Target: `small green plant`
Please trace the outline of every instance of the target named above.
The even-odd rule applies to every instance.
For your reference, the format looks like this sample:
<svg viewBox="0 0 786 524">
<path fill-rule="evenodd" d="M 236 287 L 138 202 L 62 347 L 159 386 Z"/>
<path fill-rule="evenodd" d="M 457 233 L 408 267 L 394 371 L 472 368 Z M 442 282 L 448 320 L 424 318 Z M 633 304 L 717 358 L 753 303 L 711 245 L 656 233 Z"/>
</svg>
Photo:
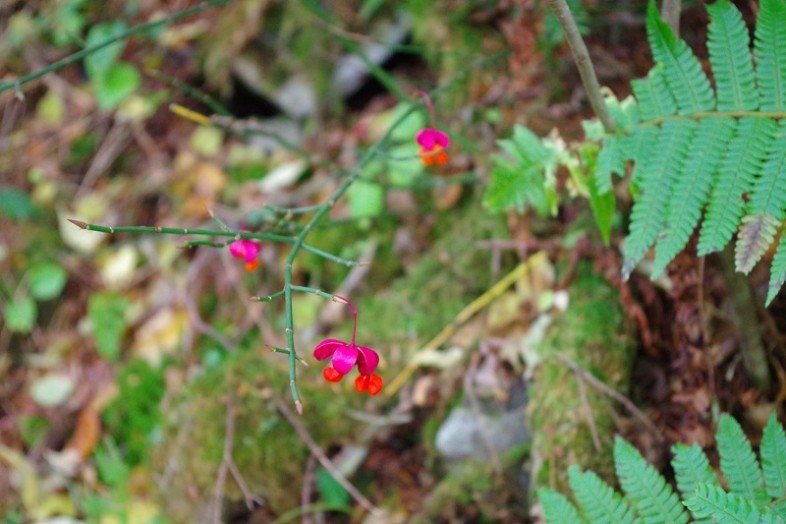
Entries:
<svg viewBox="0 0 786 524">
<path fill-rule="evenodd" d="M 647 462 L 633 446 L 620 437 L 616 437 L 614 449 L 615 469 L 624 497 L 592 472 L 584 472 L 574 465 L 568 470 L 569 484 L 578 506 L 574 505 L 566 496 L 548 488 L 538 489 L 538 495 L 547 523 L 608 523 L 676 523 L 697 522 L 740 523 L 786 523 L 786 433 L 773 412 L 764 430 L 760 448 L 761 461 L 757 460 L 751 445 L 736 420 L 728 415 L 721 415 L 716 436 L 725 488 L 715 475 L 706 455 L 696 443 L 691 446 L 679 443 L 671 447 L 674 457 L 671 463 L 674 471 L 677 493 L 656 469 Z"/>
<path fill-rule="evenodd" d="M 559 165 L 566 165 L 579 192 L 589 197 L 604 238 L 608 240 L 611 227 L 612 174 L 625 175 L 627 161 L 634 164 L 631 188 L 634 200 L 624 247 L 623 275 L 626 279 L 654 245 L 653 276 L 657 276 L 684 247 L 699 223 L 698 255 L 721 251 L 737 232 L 735 258 L 737 270 L 747 274 L 771 247 L 786 215 L 786 26 L 780 22 L 786 17 L 785 0 L 761 1 L 751 54 L 750 35 L 739 11 L 727 0 L 720 0 L 706 7 L 710 18 L 707 47 L 715 83 L 714 90 L 698 59 L 659 16 L 653 1 L 649 3 L 646 25 L 655 65 L 646 78 L 632 81 L 633 97 L 620 102 L 611 95 L 606 102 L 614 122 L 585 122 L 587 141 L 572 150 L 556 146 L 553 139 L 540 140 L 524 129 L 516 129 L 512 140 L 500 144 L 513 159 L 497 157 L 485 203 L 494 211 L 529 205 L 541 212 L 556 212 L 554 172 Z M 781 235 L 772 264 L 767 303 L 771 302 L 786 281 L 786 235 Z M 545 180 L 534 181 L 534 174 L 546 172 Z"/>
</svg>

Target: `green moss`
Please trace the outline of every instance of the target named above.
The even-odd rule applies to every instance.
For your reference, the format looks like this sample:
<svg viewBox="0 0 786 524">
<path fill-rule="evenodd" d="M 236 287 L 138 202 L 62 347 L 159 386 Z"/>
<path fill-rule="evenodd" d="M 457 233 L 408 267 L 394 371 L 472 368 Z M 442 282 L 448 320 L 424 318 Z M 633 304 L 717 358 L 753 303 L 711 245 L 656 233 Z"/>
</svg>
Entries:
<svg viewBox="0 0 786 524">
<path fill-rule="evenodd" d="M 613 466 L 612 451 L 614 430 L 613 411 L 616 407 L 609 398 L 589 385 L 585 384 L 586 404 L 582 399 L 575 373 L 555 355 L 567 357 L 614 389 L 624 393 L 629 388 L 630 372 L 635 351 L 633 331 L 620 306 L 616 292 L 603 278 L 592 274 L 589 265 L 581 265 L 578 276 L 569 289 L 570 303 L 568 310 L 554 320 L 545 338 L 537 348 L 537 353 L 542 359 L 530 390 L 529 427 L 533 429 L 533 461 L 535 465 L 533 490 L 544 485 L 563 490 L 567 487 L 567 467 L 573 463 L 596 471 L 602 478 L 613 479 Z M 591 409 L 594 422 L 602 447 L 602 451 L 595 450 L 586 407 Z"/>
<path fill-rule="evenodd" d="M 247 350 L 234 352 L 219 364 L 201 373 L 174 398 L 167 412 L 163 442 L 155 451 L 154 458 L 164 512 L 178 522 L 195 522 L 210 502 L 223 455 L 228 404 L 235 410 L 235 424 L 232 457 L 252 492 L 263 497 L 272 512 L 279 513 L 298 506 L 305 464 L 310 451 L 277 408 L 273 398 L 280 396 L 284 402 L 290 402 L 288 396 L 281 394 L 287 390 L 288 377 L 283 356 Z M 345 416 L 348 409 L 358 409 L 363 399 L 347 389 L 350 385 L 328 386 L 322 381 L 320 372 L 303 373 L 301 369 L 299 385 L 305 402 L 306 414 L 301 420 L 317 443 L 322 447 L 351 439 L 358 432 L 357 423 Z M 242 500 L 242 494 L 233 478 L 229 474 L 225 491 L 225 500 Z"/>
</svg>

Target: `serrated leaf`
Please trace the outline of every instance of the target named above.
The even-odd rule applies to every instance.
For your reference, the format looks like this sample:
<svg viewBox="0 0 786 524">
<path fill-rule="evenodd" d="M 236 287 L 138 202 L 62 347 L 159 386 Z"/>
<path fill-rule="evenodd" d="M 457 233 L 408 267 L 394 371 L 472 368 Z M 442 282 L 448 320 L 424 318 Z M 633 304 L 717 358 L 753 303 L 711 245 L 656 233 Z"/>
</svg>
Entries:
<svg viewBox="0 0 786 524">
<path fill-rule="evenodd" d="M 764 430 L 760 448 L 762 467 L 767 493 L 774 499 L 781 499 L 786 498 L 786 433 L 773 411 Z"/>
<path fill-rule="evenodd" d="M 615 439 L 614 451 L 615 467 L 619 481 L 629 500 L 633 505 L 637 512 L 641 522 L 652 524 L 664 524 L 668 523 L 683 524 L 687 523 L 689 519 L 679 499 L 660 473 L 656 471 L 652 465 L 648 464 L 636 449 L 618 435 Z"/>
<path fill-rule="evenodd" d="M 539 488 L 537 492 L 538 498 L 542 508 L 546 524 L 571 524 L 584 522 L 573 504 L 562 494 L 548 488 Z"/>
<path fill-rule="evenodd" d="M 720 466 L 724 477 L 727 481 L 731 492 L 737 494 L 758 505 L 768 502 L 768 498 L 763 488 L 763 482 L 761 470 L 750 443 L 736 420 L 729 415 L 723 414 L 720 418 L 716 439 L 720 456 Z"/>
</svg>

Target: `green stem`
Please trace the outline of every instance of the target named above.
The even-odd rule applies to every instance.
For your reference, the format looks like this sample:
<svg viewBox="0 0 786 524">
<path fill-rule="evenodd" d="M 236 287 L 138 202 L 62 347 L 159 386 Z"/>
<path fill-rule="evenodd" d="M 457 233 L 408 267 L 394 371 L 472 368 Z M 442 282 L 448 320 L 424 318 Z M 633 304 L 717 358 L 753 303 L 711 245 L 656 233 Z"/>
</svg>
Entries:
<svg viewBox="0 0 786 524">
<path fill-rule="evenodd" d="M 550 4 L 562 27 L 579 71 L 582 82 L 593 110 L 603 125 L 607 133 L 613 133 L 616 126 L 601 91 L 599 83 L 586 46 L 581 36 L 566 0 L 549 0 Z"/>
<path fill-rule="evenodd" d="M 315 226 L 328 212 L 346 192 L 353 183 L 357 180 L 365 166 L 372 160 L 387 141 L 395 128 L 399 125 L 417 109 L 419 104 L 412 104 L 409 109 L 401 114 L 388 128 L 385 133 L 365 154 L 354 169 L 334 192 L 317 210 L 294 241 L 286 261 L 284 275 L 284 284 L 286 328 L 287 341 L 290 354 L 289 368 L 290 372 L 290 387 L 298 413 L 302 414 L 302 405 L 296 383 L 296 354 L 294 340 L 294 325 L 292 309 L 292 268 L 297 254 L 304 245 L 305 239 Z"/>
<path fill-rule="evenodd" d="M 234 240 L 246 239 L 255 240 L 264 240 L 282 243 L 295 244 L 299 237 L 259 232 L 246 232 L 234 231 L 230 229 L 224 230 L 178 228 L 154 226 L 119 226 L 115 227 L 90 224 L 74 219 L 67 219 L 71 222 L 82 229 L 86 230 L 112 234 L 121 233 L 149 233 L 179 235 L 198 235 L 214 237 L 228 237 Z M 356 261 L 349 260 L 329 253 L 323 250 L 301 242 L 301 246 L 304 250 L 344 266 L 351 267 L 357 265 Z M 196 241 L 192 245 L 209 245 L 213 247 L 223 247 L 222 244 L 215 243 L 213 244 Z"/>
<path fill-rule="evenodd" d="M 138 34 L 144 33 L 195 14 L 207 9 L 220 6 L 229 2 L 231 0 L 210 0 L 164 17 L 158 20 L 141 24 L 131 27 L 114 37 L 94 45 L 85 48 L 51 64 L 37 71 L 21 77 L 12 82 L 0 82 L 0 93 L 10 89 L 18 89 L 23 85 L 39 78 L 51 72 L 57 71 L 81 60 L 85 57 L 117 42 Z"/>
<path fill-rule="evenodd" d="M 344 304 L 349 308 L 353 316 L 353 330 L 352 334 L 351 345 L 354 346 L 356 341 L 357 324 L 358 312 L 355 306 L 346 298 L 338 295 L 328 293 L 324 291 L 309 287 L 293 285 L 292 287 L 294 291 L 296 291 L 313 294 L 325 299 Z"/>
</svg>

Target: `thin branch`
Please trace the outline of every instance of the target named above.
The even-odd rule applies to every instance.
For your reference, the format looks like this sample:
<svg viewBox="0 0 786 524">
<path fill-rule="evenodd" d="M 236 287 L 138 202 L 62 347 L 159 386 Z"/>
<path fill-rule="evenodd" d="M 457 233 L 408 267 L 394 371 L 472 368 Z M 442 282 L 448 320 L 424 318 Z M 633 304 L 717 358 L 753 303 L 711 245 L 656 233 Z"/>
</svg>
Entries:
<svg viewBox="0 0 786 524">
<path fill-rule="evenodd" d="M 0 93 L 13 88 L 19 93 L 22 85 L 37 79 L 49 73 L 54 72 L 73 64 L 94 53 L 116 42 L 121 41 L 138 34 L 145 33 L 213 7 L 222 6 L 231 0 L 208 0 L 196 6 L 182 10 L 154 21 L 136 25 L 111 38 L 99 43 L 85 48 L 32 73 L 23 76 L 11 82 L 0 82 Z"/>
<path fill-rule="evenodd" d="M 566 0 L 549 0 L 550 4 L 562 27 L 579 71 L 584 87 L 593 110 L 608 133 L 614 132 L 616 125 L 608 109 L 586 46 L 583 40 Z"/>
<path fill-rule="evenodd" d="M 282 414 L 292 426 L 300 438 L 307 446 L 312 454 L 336 481 L 346 490 L 348 494 L 360 504 L 364 509 L 377 516 L 382 514 L 381 510 L 378 508 L 369 500 L 352 484 L 348 480 L 329 458 L 314 440 L 298 418 L 289 408 L 287 404 L 278 398 L 274 398 L 277 407 Z"/>
<path fill-rule="evenodd" d="M 562 354 L 557 354 L 556 358 L 565 364 L 575 373 L 581 376 L 586 383 L 600 392 L 608 396 L 622 404 L 628 411 L 653 433 L 654 436 L 660 441 L 664 440 L 662 433 L 642 411 L 638 409 L 632 401 L 600 380 L 588 371 L 582 368 L 572 359 Z"/>
</svg>

